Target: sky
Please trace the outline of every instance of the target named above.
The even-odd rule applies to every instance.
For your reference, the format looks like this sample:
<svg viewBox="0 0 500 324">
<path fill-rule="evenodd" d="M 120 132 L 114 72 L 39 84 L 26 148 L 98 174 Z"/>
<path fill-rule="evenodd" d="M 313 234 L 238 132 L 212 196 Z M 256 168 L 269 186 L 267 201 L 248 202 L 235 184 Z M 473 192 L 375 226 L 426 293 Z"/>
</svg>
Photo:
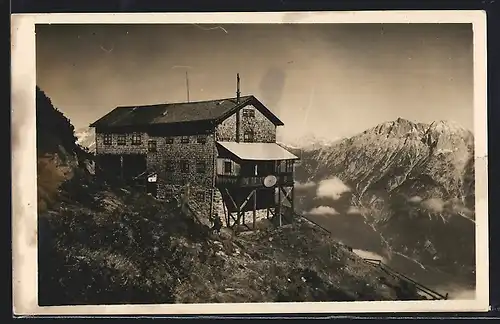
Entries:
<svg viewBox="0 0 500 324">
<path fill-rule="evenodd" d="M 187 101 L 186 70 L 189 78 L 189 95 L 191 101 L 236 97 L 236 73 L 240 74 L 242 95 L 254 95 L 279 117 L 285 124 L 278 133 L 279 141 L 292 143 L 311 136 L 333 140 L 353 135 L 384 122 L 401 118 L 428 123 L 438 120 L 452 120 L 473 131 L 473 41 L 472 24 L 268 24 L 199 25 L 36 25 L 37 84 L 52 100 L 55 106 L 68 117 L 77 129 L 85 127 L 117 106 Z"/>
</svg>

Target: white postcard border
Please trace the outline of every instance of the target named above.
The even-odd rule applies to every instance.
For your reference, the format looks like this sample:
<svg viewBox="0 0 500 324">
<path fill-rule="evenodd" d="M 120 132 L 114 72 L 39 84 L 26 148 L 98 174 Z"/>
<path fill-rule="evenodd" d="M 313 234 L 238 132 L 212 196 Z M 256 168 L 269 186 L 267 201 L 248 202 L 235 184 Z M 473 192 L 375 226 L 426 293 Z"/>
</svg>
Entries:
<svg viewBox="0 0 500 324">
<path fill-rule="evenodd" d="M 12 40 L 11 44 L 12 94 L 12 221 L 13 261 L 13 298 L 15 315 L 106 315 L 201 314 L 342 313 L 487 311 L 489 306 L 487 148 L 486 25 L 486 13 L 482 11 L 451 11 L 404 11 L 308 12 L 238 13 L 175 13 L 59 14 L 14 14 L 11 18 Z M 37 220 L 35 90 L 36 86 L 35 49 L 35 24 L 153 24 L 164 23 L 187 24 L 272 23 L 472 23 L 474 32 L 474 107 L 476 214 L 476 300 L 412 301 L 267 303 L 225 304 L 116 305 L 76 306 L 61 306 L 39 307 L 37 295 Z"/>
</svg>

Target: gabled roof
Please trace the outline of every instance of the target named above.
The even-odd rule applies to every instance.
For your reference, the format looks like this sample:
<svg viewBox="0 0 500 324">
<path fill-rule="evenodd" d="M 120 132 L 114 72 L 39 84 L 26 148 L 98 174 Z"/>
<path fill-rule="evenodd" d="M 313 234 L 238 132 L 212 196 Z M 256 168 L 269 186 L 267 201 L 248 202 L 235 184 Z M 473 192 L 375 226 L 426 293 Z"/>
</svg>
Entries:
<svg viewBox="0 0 500 324">
<path fill-rule="evenodd" d="M 252 104 L 276 125 L 283 125 L 283 122 L 259 101 L 253 95 L 241 97 L 238 105 L 235 98 L 229 98 L 205 101 L 174 103 L 139 106 L 130 106 L 118 107 L 113 110 L 90 125 L 90 127 L 116 127 L 161 124 L 170 124 L 206 121 L 220 122 L 231 115 L 239 109 L 248 105 Z"/>
<path fill-rule="evenodd" d="M 287 150 L 276 143 L 266 143 L 244 142 L 230 142 L 218 141 L 217 143 L 225 149 L 233 154 L 237 157 L 242 160 L 260 161 L 281 160 L 295 160 L 299 159 L 299 158 Z"/>
</svg>

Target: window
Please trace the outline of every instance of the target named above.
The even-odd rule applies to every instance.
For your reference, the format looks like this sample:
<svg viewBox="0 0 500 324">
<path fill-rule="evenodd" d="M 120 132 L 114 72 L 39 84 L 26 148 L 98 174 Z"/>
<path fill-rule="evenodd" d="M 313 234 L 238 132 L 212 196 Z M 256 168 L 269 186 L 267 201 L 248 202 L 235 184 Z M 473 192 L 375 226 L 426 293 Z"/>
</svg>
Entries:
<svg viewBox="0 0 500 324">
<path fill-rule="evenodd" d="M 182 136 L 181 140 L 181 144 L 182 143 L 184 144 L 189 143 L 189 136 Z"/>
<path fill-rule="evenodd" d="M 204 135 L 200 135 L 202 136 L 198 136 L 197 139 L 197 143 L 204 144 L 207 142 L 207 137 Z"/>
<path fill-rule="evenodd" d="M 173 144 L 174 142 L 174 138 L 172 137 L 166 137 L 165 139 L 165 143 L 168 144 Z"/>
<path fill-rule="evenodd" d="M 171 160 L 167 160 L 165 164 L 166 170 L 166 172 L 174 172 L 174 162 Z"/>
<path fill-rule="evenodd" d="M 288 173 L 293 172 L 293 168 L 294 162 L 293 160 L 287 160 L 286 163 L 285 168 L 285 172 L 287 172 Z"/>
<path fill-rule="evenodd" d="M 184 160 L 180 162 L 180 166 L 182 174 L 183 173 L 189 173 L 190 170 L 189 163 L 187 160 Z"/>
<path fill-rule="evenodd" d="M 205 192 L 201 190 L 196 192 L 195 199 L 199 202 L 205 202 Z"/>
<path fill-rule="evenodd" d="M 205 161 L 198 161 L 196 165 L 196 172 L 199 173 L 205 173 L 206 171 L 206 165 Z"/>
<path fill-rule="evenodd" d="M 244 109 L 243 109 L 242 113 L 243 117 L 248 117 L 252 118 L 255 117 L 255 110 L 250 108 L 251 109 L 248 108 Z"/>
<path fill-rule="evenodd" d="M 142 141 L 141 134 L 137 133 L 133 133 L 135 134 L 132 134 L 132 145 L 141 145 Z"/>
<path fill-rule="evenodd" d="M 148 151 L 151 152 L 156 152 L 157 150 L 157 144 L 156 140 L 149 140 L 148 143 Z"/>
<path fill-rule="evenodd" d="M 126 135 L 124 134 L 120 134 L 118 135 L 117 144 L 120 145 L 126 145 Z"/>
<path fill-rule="evenodd" d="M 227 174 L 231 174 L 232 172 L 232 163 L 228 161 L 224 162 L 224 173 Z"/>
<path fill-rule="evenodd" d="M 252 130 L 245 130 L 244 133 L 244 142 L 253 142 L 254 140 L 254 134 Z"/>
<path fill-rule="evenodd" d="M 104 145 L 112 145 L 112 134 L 104 134 Z"/>
<path fill-rule="evenodd" d="M 170 188 L 166 188 L 165 193 L 165 198 L 170 199 L 171 197 L 172 199 L 174 195 L 173 193 L 173 189 L 169 187 Z"/>
</svg>

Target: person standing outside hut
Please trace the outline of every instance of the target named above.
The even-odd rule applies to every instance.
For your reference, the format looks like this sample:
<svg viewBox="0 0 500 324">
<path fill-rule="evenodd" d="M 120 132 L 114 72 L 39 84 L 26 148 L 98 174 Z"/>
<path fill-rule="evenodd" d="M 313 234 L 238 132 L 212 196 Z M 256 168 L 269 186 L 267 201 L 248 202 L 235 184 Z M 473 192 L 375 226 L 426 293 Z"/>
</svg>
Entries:
<svg viewBox="0 0 500 324">
<path fill-rule="evenodd" d="M 211 229 L 214 234 L 219 234 L 223 224 L 221 220 L 218 214 L 219 213 L 215 213 L 211 220 L 213 224 L 213 225 Z"/>
</svg>

